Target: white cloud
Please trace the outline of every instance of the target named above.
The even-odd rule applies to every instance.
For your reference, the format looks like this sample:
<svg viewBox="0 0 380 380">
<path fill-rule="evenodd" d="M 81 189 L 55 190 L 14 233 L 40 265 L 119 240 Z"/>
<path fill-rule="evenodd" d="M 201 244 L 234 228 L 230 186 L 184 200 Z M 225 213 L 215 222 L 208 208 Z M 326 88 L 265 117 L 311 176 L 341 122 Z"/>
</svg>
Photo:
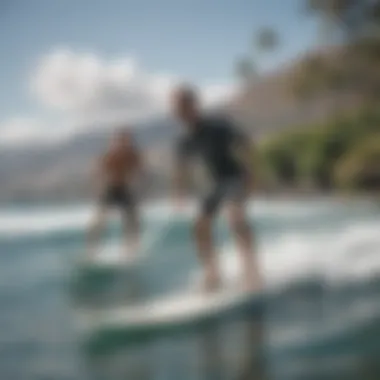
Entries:
<svg viewBox="0 0 380 380">
<path fill-rule="evenodd" d="M 127 121 L 151 117 L 156 114 L 166 112 L 171 89 L 179 82 L 180 78 L 173 75 L 160 73 L 149 73 L 139 66 L 136 61 L 130 57 L 107 60 L 93 53 L 82 53 L 60 48 L 56 49 L 42 57 L 32 72 L 29 88 L 32 94 L 49 112 L 54 111 L 61 122 L 53 128 L 51 123 L 41 122 L 32 118 L 22 118 L 18 117 L 5 122 L 1 128 L 0 143 L 10 145 L 17 145 L 27 142 L 43 143 L 57 140 L 76 132 L 80 132 L 92 127 L 97 122 L 105 123 Z M 231 85 L 215 85 L 199 86 L 206 106 L 210 106 L 228 97 L 235 90 Z"/>
<path fill-rule="evenodd" d="M 142 70 L 132 58 L 124 58 L 116 60 L 105 60 L 92 53 L 76 53 L 70 50 L 58 49 L 42 58 L 32 76 L 31 87 L 32 92 L 43 105 L 58 110 L 75 114 L 81 117 L 86 117 L 90 120 L 103 119 L 107 117 L 112 117 L 116 114 L 131 119 L 148 116 L 163 110 L 165 106 L 168 91 L 178 80 L 169 75 L 161 74 L 151 74 Z"/>
<path fill-rule="evenodd" d="M 206 85 L 201 88 L 203 99 L 205 106 L 212 106 L 219 103 L 227 100 L 237 93 L 238 89 L 237 85 L 227 83 L 226 84 Z"/>
<path fill-rule="evenodd" d="M 173 75 L 158 73 L 149 73 L 143 70 L 134 59 L 129 57 L 113 60 L 104 60 L 99 56 L 92 53 L 77 53 L 67 49 L 57 49 L 42 58 L 33 73 L 31 83 L 31 90 L 43 105 L 59 110 L 88 116 L 91 120 L 94 114 L 101 116 L 117 113 L 134 118 L 140 116 L 150 115 L 165 110 L 171 89 L 182 79 Z M 201 86 L 201 91 L 207 104 L 212 104 L 229 95 L 232 89 L 230 85 L 220 85 Z"/>
</svg>

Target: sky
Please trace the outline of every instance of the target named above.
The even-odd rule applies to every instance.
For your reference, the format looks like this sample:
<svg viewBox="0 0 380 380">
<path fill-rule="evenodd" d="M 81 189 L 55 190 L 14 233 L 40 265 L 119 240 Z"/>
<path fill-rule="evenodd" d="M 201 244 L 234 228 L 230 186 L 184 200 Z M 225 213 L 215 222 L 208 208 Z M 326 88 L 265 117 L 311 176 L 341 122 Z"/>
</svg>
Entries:
<svg viewBox="0 0 380 380">
<path fill-rule="evenodd" d="M 280 45 L 276 51 L 255 58 L 263 71 L 278 68 L 312 46 L 316 39 L 316 26 L 314 21 L 302 11 L 303 0 L 14 0 L 0 0 L 0 58 L 2 63 L 0 73 L 0 143 L 8 145 L 58 139 L 101 122 L 111 120 L 133 120 L 162 111 L 167 105 L 168 94 L 177 81 L 190 81 L 200 88 L 206 102 L 211 104 L 231 94 L 236 85 L 234 65 L 239 58 L 249 53 L 254 54 L 253 35 L 262 27 L 272 27 L 280 34 Z"/>
</svg>

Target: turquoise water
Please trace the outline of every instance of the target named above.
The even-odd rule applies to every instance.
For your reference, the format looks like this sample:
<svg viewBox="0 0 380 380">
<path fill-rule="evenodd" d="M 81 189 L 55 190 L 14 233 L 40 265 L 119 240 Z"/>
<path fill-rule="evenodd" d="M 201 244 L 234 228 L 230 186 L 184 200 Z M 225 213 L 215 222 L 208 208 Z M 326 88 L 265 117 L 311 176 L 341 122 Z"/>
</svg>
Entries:
<svg viewBox="0 0 380 380">
<path fill-rule="evenodd" d="M 199 269 L 191 239 L 191 223 L 195 210 L 191 206 L 181 215 L 175 214 L 165 201 L 145 206 L 143 215 L 145 252 L 147 256 L 123 273 L 96 277 L 91 284 L 78 285 L 78 269 L 75 264 L 83 250 L 84 232 L 92 211 L 88 205 L 55 205 L 32 207 L 3 207 L 0 212 L 0 379 L 8 379 L 234 379 L 269 378 L 279 379 L 378 378 L 380 371 L 376 359 L 380 350 L 380 239 L 379 235 L 380 213 L 377 206 L 368 202 L 340 202 L 329 200 L 305 200 L 299 201 L 258 199 L 250 206 L 249 215 L 256 234 L 260 263 L 264 276 L 268 295 L 265 301 L 227 319 L 201 324 L 190 329 L 176 330 L 169 333 L 107 336 L 96 331 L 87 340 L 78 331 L 76 310 L 80 307 L 99 309 L 151 301 L 175 292 L 184 294 L 199 278 Z M 223 273 L 227 279 L 237 277 L 239 270 L 239 262 L 222 215 L 215 228 Z M 109 226 L 101 253 L 108 261 L 120 254 L 119 240 L 120 228 L 116 219 Z"/>
</svg>

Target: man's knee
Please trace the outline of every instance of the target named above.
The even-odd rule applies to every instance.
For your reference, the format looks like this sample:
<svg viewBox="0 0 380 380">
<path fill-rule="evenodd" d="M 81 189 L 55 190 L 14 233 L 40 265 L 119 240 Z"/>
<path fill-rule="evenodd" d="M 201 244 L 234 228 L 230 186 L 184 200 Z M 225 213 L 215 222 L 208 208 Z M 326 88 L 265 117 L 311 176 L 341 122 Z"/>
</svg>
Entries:
<svg viewBox="0 0 380 380">
<path fill-rule="evenodd" d="M 128 210 L 128 211 L 124 213 L 124 222 L 127 228 L 133 228 L 131 229 L 137 228 L 138 224 L 138 218 L 137 213 L 133 210 Z"/>
<path fill-rule="evenodd" d="M 232 206 L 229 211 L 229 222 L 230 226 L 236 233 L 243 234 L 247 233 L 250 229 L 248 221 L 245 212 L 244 208 L 240 206 Z"/>
<path fill-rule="evenodd" d="M 95 216 L 91 225 L 92 230 L 93 229 L 97 229 L 100 228 L 104 225 L 106 217 L 105 212 L 106 211 L 100 210 Z"/>
<path fill-rule="evenodd" d="M 212 217 L 203 215 L 197 219 L 194 226 L 194 232 L 196 236 L 197 237 L 201 238 L 204 236 L 209 234 L 211 229 L 212 223 Z"/>
</svg>

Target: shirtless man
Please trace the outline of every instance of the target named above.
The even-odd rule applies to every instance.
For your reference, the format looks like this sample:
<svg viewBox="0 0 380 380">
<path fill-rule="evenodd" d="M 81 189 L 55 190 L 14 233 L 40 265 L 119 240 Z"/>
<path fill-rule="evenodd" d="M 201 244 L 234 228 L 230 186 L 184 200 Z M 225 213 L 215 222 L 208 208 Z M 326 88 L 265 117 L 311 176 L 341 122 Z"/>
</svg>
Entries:
<svg viewBox="0 0 380 380">
<path fill-rule="evenodd" d="M 210 190 L 202 200 L 195 225 L 195 239 L 200 261 L 204 270 L 204 285 L 206 290 L 213 290 L 220 282 L 217 256 L 214 248 L 212 236 L 212 228 L 213 222 L 222 204 L 226 202 L 230 227 L 236 240 L 238 247 L 244 274 L 243 279 L 243 286 L 250 289 L 260 287 L 260 282 L 250 228 L 245 212 L 246 208 L 245 203 L 249 195 L 253 181 L 250 158 L 250 139 L 242 134 L 227 118 L 206 117 L 201 113 L 196 92 L 188 87 L 180 87 L 174 92 L 173 101 L 173 110 L 177 118 L 182 122 L 184 130 L 184 136 L 178 141 L 176 163 L 175 183 L 176 201 L 181 203 L 181 199 L 187 179 L 189 164 L 192 158 L 200 158 L 202 163 L 212 180 L 212 186 Z"/>
<path fill-rule="evenodd" d="M 104 227 L 107 211 L 111 208 L 117 208 L 121 213 L 123 218 L 125 242 L 132 253 L 138 248 L 139 240 L 139 219 L 136 201 L 133 191 L 133 186 L 134 182 L 141 173 L 142 166 L 139 151 L 133 143 L 132 135 L 127 131 L 121 131 L 115 135 L 111 141 L 110 147 L 97 163 L 96 168 L 96 187 L 99 205 L 96 217 L 90 229 L 89 234 L 90 255 L 93 255 L 96 247 L 99 242 L 101 233 Z"/>
</svg>

